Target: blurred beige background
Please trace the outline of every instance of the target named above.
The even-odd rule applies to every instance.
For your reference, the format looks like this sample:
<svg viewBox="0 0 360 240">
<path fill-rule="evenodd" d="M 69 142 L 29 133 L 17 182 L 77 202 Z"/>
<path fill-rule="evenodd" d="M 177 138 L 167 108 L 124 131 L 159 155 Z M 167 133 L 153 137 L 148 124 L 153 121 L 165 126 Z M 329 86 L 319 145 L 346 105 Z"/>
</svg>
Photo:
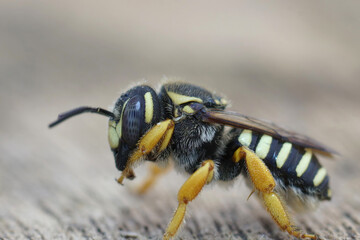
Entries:
<svg viewBox="0 0 360 240">
<path fill-rule="evenodd" d="M 113 182 L 118 175 L 107 141 L 107 120 L 101 116 L 85 115 L 73 119 L 50 131 L 46 126 L 61 112 L 82 105 L 109 107 L 121 93 L 144 79 L 152 86 L 158 87 L 162 76 L 176 76 L 227 96 L 232 101 L 231 109 L 256 117 L 271 120 L 282 126 L 313 137 L 342 153 L 334 160 L 320 159 L 330 174 L 334 196 L 333 200 L 322 204 L 316 212 L 310 212 L 296 218 L 300 228 L 310 232 L 316 232 L 326 239 L 360 239 L 359 135 L 360 69 L 360 1 L 225 1 L 1 1 L 0 9 L 0 239 L 159 239 L 177 204 L 176 194 L 185 178 L 174 173 L 168 174 L 146 196 L 138 197 L 130 192 L 146 175 L 146 168 L 136 170 L 138 178 L 122 187 Z M 234 187 L 227 189 L 218 186 L 206 189 L 190 206 L 186 224 L 180 236 L 185 239 L 290 239 L 287 235 L 281 232 L 255 198 L 246 199 L 251 190 L 245 187 L 241 177 Z"/>
</svg>

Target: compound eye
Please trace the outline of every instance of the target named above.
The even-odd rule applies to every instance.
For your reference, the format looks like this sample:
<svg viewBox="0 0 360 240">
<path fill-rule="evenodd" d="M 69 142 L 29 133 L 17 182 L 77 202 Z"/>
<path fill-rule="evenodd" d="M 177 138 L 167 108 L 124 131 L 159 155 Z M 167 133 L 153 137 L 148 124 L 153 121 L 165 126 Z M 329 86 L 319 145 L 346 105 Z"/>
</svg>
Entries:
<svg viewBox="0 0 360 240">
<path fill-rule="evenodd" d="M 122 118 L 122 133 L 123 133 L 122 137 L 125 142 L 130 146 L 134 146 L 139 140 L 141 136 L 144 123 L 144 117 L 145 111 L 144 102 L 142 98 L 140 96 L 136 95 L 136 96 L 132 97 L 127 103 L 124 110 Z"/>
</svg>

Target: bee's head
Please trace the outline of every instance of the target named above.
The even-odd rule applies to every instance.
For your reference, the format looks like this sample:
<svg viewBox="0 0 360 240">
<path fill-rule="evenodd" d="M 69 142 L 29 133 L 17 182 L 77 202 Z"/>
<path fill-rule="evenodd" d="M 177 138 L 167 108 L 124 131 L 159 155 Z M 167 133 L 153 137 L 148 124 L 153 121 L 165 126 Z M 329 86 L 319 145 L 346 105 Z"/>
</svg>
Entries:
<svg viewBox="0 0 360 240">
<path fill-rule="evenodd" d="M 80 107 L 58 115 L 58 119 L 49 125 L 50 128 L 69 118 L 85 112 L 97 113 L 109 117 L 109 121 L 108 138 L 111 149 L 113 152 L 117 169 L 123 171 L 126 167 L 129 158 L 136 148 L 140 139 L 150 128 L 161 120 L 162 116 L 161 103 L 157 95 L 153 89 L 148 86 L 136 86 L 120 96 L 120 97 L 116 102 L 112 113 L 102 108 Z"/>
<path fill-rule="evenodd" d="M 139 140 L 151 127 L 160 121 L 162 117 L 161 104 L 155 91 L 148 86 L 137 86 L 127 91 L 126 93 L 122 94 L 115 104 L 113 111 L 114 116 L 109 119 L 108 139 L 115 158 L 116 166 L 118 170 L 123 171 L 131 154 L 136 148 Z"/>
</svg>

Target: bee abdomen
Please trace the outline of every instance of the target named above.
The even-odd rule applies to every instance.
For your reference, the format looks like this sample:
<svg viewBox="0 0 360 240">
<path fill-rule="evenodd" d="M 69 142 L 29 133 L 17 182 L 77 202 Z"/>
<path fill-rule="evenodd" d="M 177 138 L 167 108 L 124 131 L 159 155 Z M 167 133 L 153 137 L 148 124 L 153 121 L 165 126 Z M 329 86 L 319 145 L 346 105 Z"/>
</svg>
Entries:
<svg viewBox="0 0 360 240">
<path fill-rule="evenodd" d="M 322 167 L 311 149 L 305 149 L 289 142 L 282 141 L 265 134 L 261 134 L 248 130 L 232 129 L 238 133 L 236 141 L 237 145 L 242 146 L 246 146 L 255 152 L 257 156 L 263 160 L 273 174 L 274 178 L 281 181 L 285 187 L 295 187 L 301 190 L 304 194 L 313 195 L 321 199 L 331 199 L 331 193 L 329 189 L 329 178 L 327 174 L 326 169 Z"/>
</svg>

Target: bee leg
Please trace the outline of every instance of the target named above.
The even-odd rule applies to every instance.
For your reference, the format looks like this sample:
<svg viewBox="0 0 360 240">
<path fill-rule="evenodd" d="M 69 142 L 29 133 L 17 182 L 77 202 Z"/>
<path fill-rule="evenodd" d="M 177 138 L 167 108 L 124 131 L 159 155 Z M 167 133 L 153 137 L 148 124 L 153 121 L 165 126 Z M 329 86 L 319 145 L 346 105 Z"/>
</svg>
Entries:
<svg viewBox="0 0 360 240">
<path fill-rule="evenodd" d="M 254 185 L 255 189 L 259 191 L 264 204 L 268 212 L 269 212 L 273 219 L 283 231 L 287 231 L 289 234 L 294 236 L 298 238 L 306 238 L 317 239 L 317 235 L 307 234 L 303 234 L 295 228 L 289 215 L 286 209 L 285 203 L 281 199 L 278 194 L 273 191 L 276 185 L 275 180 L 272 175 L 270 171 L 265 164 L 253 151 L 246 147 L 242 146 L 235 151 L 233 158 L 235 162 L 245 159 L 246 164 L 249 175 Z"/>
<path fill-rule="evenodd" d="M 158 123 L 154 126 L 139 140 L 137 149 L 134 151 L 127 162 L 125 169 L 122 172 L 122 174 L 118 180 L 118 183 L 122 184 L 122 181 L 128 176 L 130 171 L 132 170 L 132 166 L 140 159 L 151 152 L 155 149 L 158 154 L 165 150 L 170 142 L 174 129 L 175 124 L 173 120 L 168 119 Z"/>
<path fill-rule="evenodd" d="M 149 175 L 147 178 L 140 186 L 136 191 L 139 194 L 145 194 L 156 182 L 159 177 L 164 174 L 168 172 L 171 168 L 170 164 L 164 168 L 160 167 L 159 168 L 156 164 L 153 164 L 149 165 Z"/>
<path fill-rule="evenodd" d="M 183 184 L 178 193 L 178 200 L 179 204 L 177 209 L 172 219 L 169 224 L 163 237 L 163 240 L 167 240 L 175 236 L 184 218 L 186 210 L 186 205 L 191 201 L 196 198 L 196 197 L 202 189 L 204 185 L 208 183 L 212 180 L 213 176 L 214 163 L 211 159 L 203 162 L 201 167 L 192 174 L 184 184 Z"/>
<path fill-rule="evenodd" d="M 284 203 L 278 195 L 274 192 L 268 193 L 262 192 L 261 195 L 265 206 L 267 210 L 271 215 L 273 219 L 283 231 L 287 231 L 289 234 L 294 236 L 298 238 L 304 238 L 317 239 L 319 238 L 315 235 L 311 234 L 303 234 L 293 225 L 289 215 L 285 207 Z"/>
</svg>

